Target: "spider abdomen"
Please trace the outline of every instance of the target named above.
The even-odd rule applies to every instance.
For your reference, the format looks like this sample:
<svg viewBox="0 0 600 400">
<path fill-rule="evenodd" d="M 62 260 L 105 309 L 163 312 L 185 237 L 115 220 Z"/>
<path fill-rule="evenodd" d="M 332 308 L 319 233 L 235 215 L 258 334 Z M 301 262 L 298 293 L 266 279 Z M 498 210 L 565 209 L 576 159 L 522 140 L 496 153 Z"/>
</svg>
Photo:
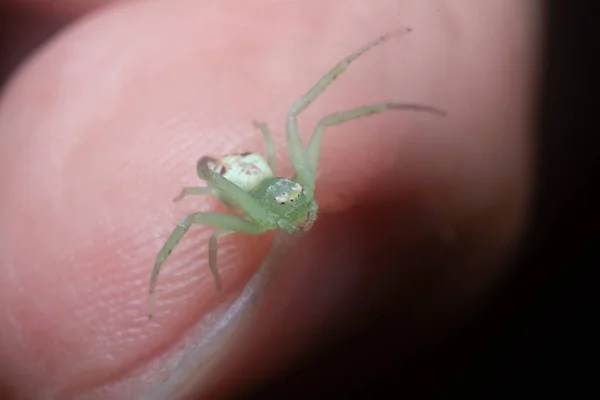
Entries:
<svg viewBox="0 0 600 400">
<path fill-rule="evenodd" d="M 305 194 L 301 185 L 294 181 L 288 179 L 277 177 L 273 177 L 264 180 L 251 191 L 252 196 L 269 210 L 272 215 L 278 220 L 283 220 L 292 226 L 297 227 L 301 226 L 307 221 L 309 210 L 309 200 Z"/>
<path fill-rule="evenodd" d="M 249 192 L 258 186 L 259 183 L 268 178 L 273 177 L 273 173 L 267 162 L 257 153 L 243 153 L 224 156 L 218 159 L 214 159 L 205 157 L 206 164 L 212 171 L 217 173 L 235 184 L 243 190 Z"/>
</svg>

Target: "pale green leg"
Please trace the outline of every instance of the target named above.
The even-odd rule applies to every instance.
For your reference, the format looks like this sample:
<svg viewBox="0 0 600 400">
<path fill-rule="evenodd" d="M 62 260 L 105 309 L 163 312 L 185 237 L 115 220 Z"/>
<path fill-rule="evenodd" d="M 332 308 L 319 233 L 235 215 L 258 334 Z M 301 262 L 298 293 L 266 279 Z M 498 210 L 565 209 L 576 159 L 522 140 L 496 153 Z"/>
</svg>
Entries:
<svg viewBox="0 0 600 400">
<path fill-rule="evenodd" d="M 172 200 L 176 202 L 181 200 L 185 197 L 191 195 L 210 195 L 215 194 L 207 187 L 184 187 L 181 191 L 179 195 Z"/>
<path fill-rule="evenodd" d="M 234 231 L 218 230 L 214 232 L 209 241 L 209 267 L 212 273 L 214 278 L 217 291 L 222 292 L 222 280 L 218 271 L 217 262 L 218 240 L 230 234 L 235 233 Z"/>
<path fill-rule="evenodd" d="M 267 154 L 267 161 L 269 166 L 274 174 L 276 174 L 276 152 L 275 143 L 270 132 L 270 130 L 267 124 L 262 122 L 257 121 L 253 121 L 254 127 L 260 129 L 263 135 L 266 144 Z"/>
<path fill-rule="evenodd" d="M 211 159 L 207 157 L 202 157 L 197 164 L 197 171 L 200 178 L 208 182 L 209 187 L 216 190 L 220 199 L 225 198 L 230 202 L 238 206 L 244 213 L 248 217 L 266 230 L 277 228 L 276 222 L 272 220 L 269 212 L 249 194 L 230 181 L 210 169 L 206 163 Z"/>
<path fill-rule="evenodd" d="M 287 114 L 286 129 L 286 134 L 290 159 L 296 171 L 296 176 L 297 180 L 304 188 L 307 195 L 311 200 L 314 196 L 315 176 L 305 154 L 304 147 L 299 132 L 297 120 L 297 116 L 304 110 L 337 78 L 347 69 L 349 65 L 367 51 L 376 46 L 383 43 L 392 37 L 407 33 L 412 30 L 408 28 L 393 31 L 381 36 L 365 45 L 341 61 L 328 73 L 324 76 L 304 95 L 293 103 Z"/>
<path fill-rule="evenodd" d="M 178 196 L 172 200 L 176 202 L 181 200 L 185 197 L 191 195 L 214 195 L 215 193 L 208 187 L 185 187 Z M 227 207 L 232 210 L 236 210 L 234 206 L 225 196 L 218 196 L 220 201 Z"/>
<path fill-rule="evenodd" d="M 201 213 L 189 214 L 180 221 L 159 252 L 151 275 L 148 304 L 149 310 L 149 317 L 152 318 L 152 310 L 154 306 L 154 294 L 157 280 L 161 267 L 176 246 L 192 225 L 196 224 L 210 226 L 218 228 L 224 231 L 244 233 L 245 234 L 260 234 L 266 230 L 260 225 L 250 221 L 226 214 L 212 213 Z"/>
<path fill-rule="evenodd" d="M 430 113 L 439 116 L 445 116 L 447 112 L 430 106 L 424 105 L 406 103 L 402 104 L 394 103 L 379 103 L 360 107 L 342 112 L 332 114 L 325 117 L 318 123 L 311 138 L 306 151 L 306 158 L 312 174 L 316 176 L 323 135 L 326 128 L 332 126 L 348 122 L 352 120 L 371 115 L 393 110 L 405 110 Z"/>
</svg>

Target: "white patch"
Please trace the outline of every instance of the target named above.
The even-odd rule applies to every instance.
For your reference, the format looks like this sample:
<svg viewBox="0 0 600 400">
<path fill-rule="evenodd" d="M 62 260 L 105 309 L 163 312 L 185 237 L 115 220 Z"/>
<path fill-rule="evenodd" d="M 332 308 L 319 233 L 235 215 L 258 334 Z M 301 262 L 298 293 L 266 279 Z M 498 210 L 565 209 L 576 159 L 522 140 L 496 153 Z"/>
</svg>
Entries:
<svg viewBox="0 0 600 400">
<path fill-rule="evenodd" d="M 213 162 L 207 163 L 207 166 L 216 173 L 218 173 L 247 192 L 251 191 L 264 180 L 273 176 L 273 172 L 265 160 L 259 155 L 255 153 L 251 153 L 244 155 L 238 154 L 225 156 Z"/>
</svg>

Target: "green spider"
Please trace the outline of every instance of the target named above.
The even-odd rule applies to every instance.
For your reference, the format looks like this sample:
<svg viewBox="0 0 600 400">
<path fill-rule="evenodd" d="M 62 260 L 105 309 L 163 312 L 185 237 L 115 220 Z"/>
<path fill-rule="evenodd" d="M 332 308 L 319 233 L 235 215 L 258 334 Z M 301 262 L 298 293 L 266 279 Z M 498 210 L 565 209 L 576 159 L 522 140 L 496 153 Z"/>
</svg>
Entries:
<svg viewBox="0 0 600 400">
<path fill-rule="evenodd" d="M 237 215 L 206 212 L 200 212 L 187 215 L 180 221 L 159 252 L 151 276 L 149 295 L 149 315 L 151 319 L 156 283 L 161 267 L 190 227 L 195 224 L 209 226 L 217 228 L 209 240 L 209 267 L 214 277 L 217 290 L 221 292 L 222 284 L 217 267 L 217 239 L 233 233 L 258 234 L 277 229 L 293 234 L 309 230 L 317 218 L 318 205 L 314 198 L 316 175 L 323 133 L 327 127 L 344 123 L 358 118 L 391 110 L 407 110 L 425 112 L 440 116 L 446 115 L 445 111 L 430 106 L 411 103 L 381 103 L 364 106 L 328 115 L 318 123 L 306 149 L 303 144 L 299 132 L 297 118 L 330 84 L 344 72 L 352 62 L 369 50 L 393 37 L 410 32 L 410 27 L 389 32 L 368 43 L 342 60 L 307 92 L 293 103 L 286 116 L 286 136 L 290 159 L 296 174 L 290 179 L 275 176 L 275 145 L 267 125 L 260 122 L 254 122 L 255 127 L 261 130 L 267 146 L 267 162 L 259 154 L 249 153 L 225 156 L 218 160 L 205 156 L 197 162 L 198 177 L 208 183 L 206 187 L 185 187 L 175 201 L 189 195 L 214 195 Z"/>
</svg>

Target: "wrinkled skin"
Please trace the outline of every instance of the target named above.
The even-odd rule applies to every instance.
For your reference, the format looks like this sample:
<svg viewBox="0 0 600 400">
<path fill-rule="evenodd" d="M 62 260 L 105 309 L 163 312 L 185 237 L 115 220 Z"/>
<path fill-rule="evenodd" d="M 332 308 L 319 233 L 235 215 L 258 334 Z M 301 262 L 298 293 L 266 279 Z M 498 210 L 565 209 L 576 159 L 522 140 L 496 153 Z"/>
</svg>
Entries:
<svg viewBox="0 0 600 400">
<path fill-rule="evenodd" d="M 199 156 L 264 150 L 261 135 L 250 125 L 253 118 L 269 122 L 273 129 L 283 174 L 291 174 L 282 131 L 286 108 L 337 61 L 358 46 L 389 29 L 410 25 L 415 32 L 380 47 L 358 62 L 300 118 L 305 139 L 316 120 L 328 113 L 377 101 L 425 102 L 449 111 L 445 119 L 394 112 L 331 129 L 324 139 L 316 196 L 322 212 L 313 230 L 298 243 L 269 295 L 275 305 L 261 317 L 261 336 L 226 368 L 217 385 L 234 390 L 242 388 L 244 371 L 261 377 L 255 360 L 268 354 L 272 370 L 292 362 L 294 353 L 309 346 L 325 325 L 360 320 L 353 310 L 369 299 L 444 311 L 441 326 L 450 326 L 483 301 L 506 271 L 503 261 L 523 232 L 530 192 L 540 11 L 531 2 L 393 1 L 330 0 L 306 4 L 300 2 L 182 1 L 117 2 L 94 9 L 89 2 L 55 1 L 50 7 L 21 4 L 24 13 L 33 10 L 69 20 L 83 15 L 23 62 L 4 86 L 0 101 L 0 385 L 4 397 L 118 399 L 134 398 L 162 379 L 171 367 L 165 361 L 171 354 L 184 351 L 185 334 L 201 317 L 238 291 L 267 253 L 271 236 L 252 237 L 234 236 L 224 239 L 219 252 L 225 293 L 217 294 L 205 260 L 210 229 L 194 230 L 166 265 L 157 290 L 156 319 L 147 321 L 145 305 L 149 276 L 157 250 L 180 217 L 192 211 L 216 209 L 216 201 L 206 198 L 171 202 L 182 187 L 196 184 L 194 165 Z M 438 249 L 444 268 L 421 267 L 418 248 Z"/>
</svg>

